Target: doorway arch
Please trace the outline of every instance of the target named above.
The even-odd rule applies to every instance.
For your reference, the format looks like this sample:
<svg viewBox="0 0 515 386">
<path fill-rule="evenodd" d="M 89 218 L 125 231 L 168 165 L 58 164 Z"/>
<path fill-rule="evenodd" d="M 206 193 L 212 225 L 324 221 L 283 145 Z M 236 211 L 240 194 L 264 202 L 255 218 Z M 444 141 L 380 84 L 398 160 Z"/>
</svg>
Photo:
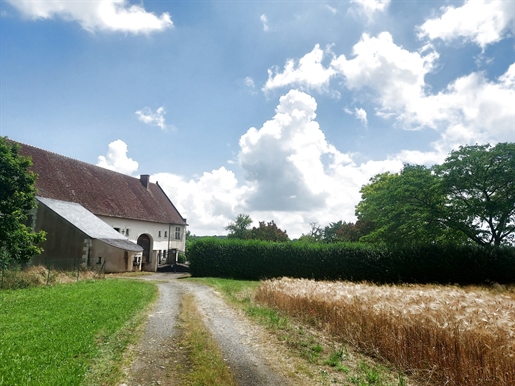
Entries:
<svg viewBox="0 0 515 386">
<path fill-rule="evenodd" d="M 147 263 L 151 262 L 150 261 L 150 252 L 151 242 L 150 238 L 147 234 L 143 234 L 138 237 L 137 244 L 141 246 L 143 248 L 142 257 L 142 262 Z"/>
</svg>

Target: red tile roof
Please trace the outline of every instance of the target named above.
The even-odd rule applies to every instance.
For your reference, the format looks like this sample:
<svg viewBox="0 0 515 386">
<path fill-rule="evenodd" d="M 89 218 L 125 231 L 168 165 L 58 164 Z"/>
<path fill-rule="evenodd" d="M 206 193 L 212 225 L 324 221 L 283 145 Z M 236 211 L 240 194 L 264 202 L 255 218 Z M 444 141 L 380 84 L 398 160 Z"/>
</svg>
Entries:
<svg viewBox="0 0 515 386">
<path fill-rule="evenodd" d="M 161 223 L 181 225 L 186 225 L 185 219 L 181 215 L 159 185 L 152 183 L 148 183 L 148 189 L 144 187 L 140 179 L 123 174 L 21 143 L 20 154 L 31 157 L 33 164 L 32 169 L 38 176 L 36 181 L 37 195 L 48 198 L 65 201 L 78 203 L 96 215 L 139 220 Z"/>
</svg>

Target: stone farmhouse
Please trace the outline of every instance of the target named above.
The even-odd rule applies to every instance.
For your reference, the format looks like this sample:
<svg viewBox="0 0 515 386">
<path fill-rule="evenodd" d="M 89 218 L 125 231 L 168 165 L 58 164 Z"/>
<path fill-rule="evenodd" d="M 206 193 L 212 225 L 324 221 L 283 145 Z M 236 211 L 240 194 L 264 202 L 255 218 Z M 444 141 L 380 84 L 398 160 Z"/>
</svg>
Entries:
<svg viewBox="0 0 515 386">
<path fill-rule="evenodd" d="M 36 182 L 38 207 L 31 215 L 29 220 L 35 230 L 44 230 L 47 234 L 46 241 L 41 245 L 45 251 L 32 262 L 48 264 L 61 268 L 67 268 L 80 266 L 103 269 L 107 272 L 146 271 L 156 271 L 159 264 L 175 264 L 179 252 L 184 252 L 187 223 L 159 185 L 149 181 L 149 175 L 141 175 L 139 179 L 24 144 L 20 144 L 20 155 L 31 157 L 33 165 L 31 170 L 38 175 Z"/>
</svg>

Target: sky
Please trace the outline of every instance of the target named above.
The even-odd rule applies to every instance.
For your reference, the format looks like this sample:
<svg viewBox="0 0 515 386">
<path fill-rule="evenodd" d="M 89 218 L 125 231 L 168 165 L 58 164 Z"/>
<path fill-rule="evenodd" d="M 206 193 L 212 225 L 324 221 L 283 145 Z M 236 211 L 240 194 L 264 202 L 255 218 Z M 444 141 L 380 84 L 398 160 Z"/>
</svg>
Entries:
<svg viewBox="0 0 515 386">
<path fill-rule="evenodd" d="M 146 173 L 164 189 L 196 235 L 227 235 L 225 228 L 239 214 L 249 214 L 255 223 L 272 220 L 293 239 L 309 232 L 312 222 L 322 227 L 339 220 L 354 222 L 361 187 L 378 173 L 400 171 L 405 163 L 430 165 L 442 163 L 451 150 L 467 145 L 515 141 L 515 0 L 420 0 L 283 1 L 213 0 L 156 1 L 148 0 L 0 0 L 0 135 L 30 145 L 136 177 Z"/>
</svg>

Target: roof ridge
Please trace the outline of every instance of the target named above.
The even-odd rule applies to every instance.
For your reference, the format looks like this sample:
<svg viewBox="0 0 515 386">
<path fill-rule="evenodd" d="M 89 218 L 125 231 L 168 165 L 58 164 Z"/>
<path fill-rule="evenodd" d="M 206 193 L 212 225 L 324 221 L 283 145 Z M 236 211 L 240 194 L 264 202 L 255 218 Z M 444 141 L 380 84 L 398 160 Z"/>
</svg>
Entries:
<svg viewBox="0 0 515 386">
<path fill-rule="evenodd" d="M 130 175 L 97 165 L 68 156 L 61 154 L 48 150 L 35 146 L 16 141 L 12 140 L 9 141 L 11 141 L 18 144 L 22 146 L 30 147 L 41 151 L 47 153 L 51 154 L 58 157 L 70 160 L 87 165 L 88 167 L 92 167 L 101 168 L 106 171 L 118 174 L 124 176 L 133 178 L 137 179 L 140 177 Z M 150 180 L 149 183 L 151 183 Z"/>
</svg>

